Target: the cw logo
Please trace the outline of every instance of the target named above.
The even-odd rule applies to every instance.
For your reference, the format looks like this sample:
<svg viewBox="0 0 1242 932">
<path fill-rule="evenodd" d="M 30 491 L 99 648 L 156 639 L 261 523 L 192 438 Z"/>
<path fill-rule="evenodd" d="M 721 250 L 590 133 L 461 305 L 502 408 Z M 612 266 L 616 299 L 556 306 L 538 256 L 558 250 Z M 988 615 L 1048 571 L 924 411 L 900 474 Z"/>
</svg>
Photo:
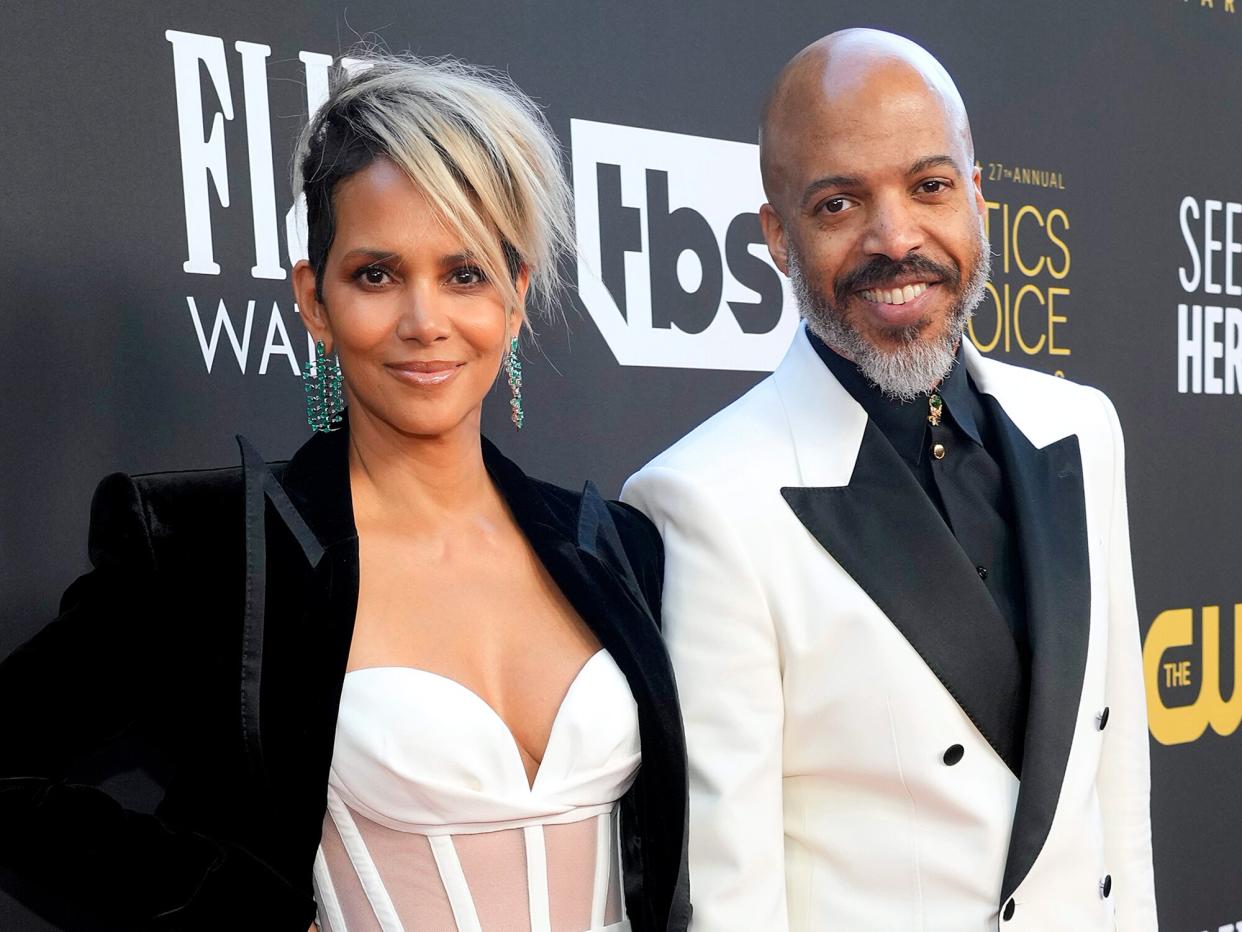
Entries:
<svg viewBox="0 0 1242 932">
<path fill-rule="evenodd" d="M 1149 728 L 1155 739 L 1166 746 L 1197 741 L 1209 727 L 1221 736 L 1232 735 L 1242 724 L 1242 603 L 1233 610 L 1233 654 L 1230 699 L 1222 697 L 1220 610 L 1218 606 L 1205 606 L 1201 612 L 1201 632 L 1197 645 L 1194 636 L 1194 611 L 1188 608 L 1166 610 L 1155 618 L 1144 642 L 1143 661 L 1148 703 Z M 1161 689 L 1197 689 L 1197 698 L 1190 704 L 1166 705 Z M 1196 647 L 1200 661 L 1196 668 Z"/>
</svg>

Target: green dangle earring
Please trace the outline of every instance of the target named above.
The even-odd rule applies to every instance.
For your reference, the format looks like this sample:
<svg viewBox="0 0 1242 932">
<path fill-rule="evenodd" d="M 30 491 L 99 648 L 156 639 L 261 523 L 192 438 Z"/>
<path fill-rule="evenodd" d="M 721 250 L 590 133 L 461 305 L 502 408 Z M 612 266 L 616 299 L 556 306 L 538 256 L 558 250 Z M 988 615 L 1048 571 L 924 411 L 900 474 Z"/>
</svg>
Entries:
<svg viewBox="0 0 1242 932">
<path fill-rule="evenodd" d="M 315 345 L 315 359 L 306 361 L 302 374 L 306 398 L 306 416 L 309 426 L 316 432 L 334 432 L 343 419 L 344 402 L 342 392 L 343 378 L 338 360 L 335 356 L 331 359 L 327 359 L 325 343 L 318 340 Z"/>
<path fill-rule="evenodd" d="M 518 431 L 522 428 L 524 420 L 523 404 L 521 391 L 522 381 L 522 369 L 520 360 L 518 356 L 518 340 L 516 336 L 512 338 L 506 362 L 507 378 L 511 393 L 510 407 L 511 411 L 511 419 Z"/>
</svg>

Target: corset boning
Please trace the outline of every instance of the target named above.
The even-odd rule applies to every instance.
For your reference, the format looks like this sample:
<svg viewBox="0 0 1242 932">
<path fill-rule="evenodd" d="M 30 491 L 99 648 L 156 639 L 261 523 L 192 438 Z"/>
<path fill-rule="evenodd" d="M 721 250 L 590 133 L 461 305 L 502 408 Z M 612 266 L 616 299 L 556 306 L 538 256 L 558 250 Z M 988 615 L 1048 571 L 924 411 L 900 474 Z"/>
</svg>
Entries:
<svg viewBox="0 0 1242 932">
<path fill-rule="evenodd" d="M 545 753 L 531 785 L 514 737 L 495 711 L 477 695 L 454 680 L 410 667 L 372 667 L 346 674 L 339 713 L 323 835 L 315 866 L 315 886 L 322 932 L 589 932 L 628 929 L 620 891 L 618 801 L 632 784 L 640 762 L 637 711 L 626 680 L 606 650 L 588 660 L 570 686 L 556 714 Z"/>
</svg>

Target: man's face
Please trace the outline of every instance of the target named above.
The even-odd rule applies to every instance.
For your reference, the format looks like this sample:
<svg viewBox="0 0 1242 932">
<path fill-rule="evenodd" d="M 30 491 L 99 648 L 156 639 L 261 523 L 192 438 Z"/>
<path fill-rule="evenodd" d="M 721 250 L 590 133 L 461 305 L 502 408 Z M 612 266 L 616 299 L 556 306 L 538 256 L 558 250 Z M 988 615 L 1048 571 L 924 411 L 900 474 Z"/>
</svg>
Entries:
<svg viewBox="0 0 1242 932">
<path fill-rule="evenodd" d="M 989 254 L 980 223 L 985 211 L 978 170 L 969 162 L 963 129 L 918 73 L 900 66 L 873 69 L 845 89 L 836 87 L 815 95 L 798 119 L 783 121 L 776 151 L 780 156 L 778 205 L 765 206 L 764 226 L 776 263 L 790 275 L 809 326 L 832 346 L 851 358 L 889 395 L 906 398 L 929 389 L 948 372 L 955 348 L 986 281 Z"/>
</svg>

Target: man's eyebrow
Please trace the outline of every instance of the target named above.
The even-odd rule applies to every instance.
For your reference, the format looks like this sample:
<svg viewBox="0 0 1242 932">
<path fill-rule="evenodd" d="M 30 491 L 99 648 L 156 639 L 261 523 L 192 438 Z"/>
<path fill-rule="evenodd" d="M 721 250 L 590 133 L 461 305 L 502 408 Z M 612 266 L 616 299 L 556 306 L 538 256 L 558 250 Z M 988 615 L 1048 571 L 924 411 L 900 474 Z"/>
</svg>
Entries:
<svg viewBox="0 0 1242 932">
<path fill-rule="evenodd" d="M 916 160 L 907 171 L 907 175 L 913 175 L 918 174 L 932 168 L 946 166 L 957 169 L 957 164 L 955 159 L 948 155 L 931 155 Z"/>
<path fill-rule="evenodd" d="M 845 189 L 862 187 L 863 182 L 859 176 L 839 174 L 822 177 L 808 184 L 801 199 L 801 207 L 805 208 L 815 195 L 826 189 L 840 188 Z M 937 154 L 923 157 L 915 161 L 906 172 L 907 175 L 914 175 L 935 167 L 947 166 L 957 170 L 956 160 L 948 154 Z"/>
<path fill-rule="evenodd" d="M 816 194 L 825 189 L 836 188 L 856 188 L 862 186 L 862 181 L 858 176 L 842 175 L 832 175 L 817 179 L 809 184 L 805 189 L 800 205 L 805 208 L 808 203 Z"/>
</svg>

